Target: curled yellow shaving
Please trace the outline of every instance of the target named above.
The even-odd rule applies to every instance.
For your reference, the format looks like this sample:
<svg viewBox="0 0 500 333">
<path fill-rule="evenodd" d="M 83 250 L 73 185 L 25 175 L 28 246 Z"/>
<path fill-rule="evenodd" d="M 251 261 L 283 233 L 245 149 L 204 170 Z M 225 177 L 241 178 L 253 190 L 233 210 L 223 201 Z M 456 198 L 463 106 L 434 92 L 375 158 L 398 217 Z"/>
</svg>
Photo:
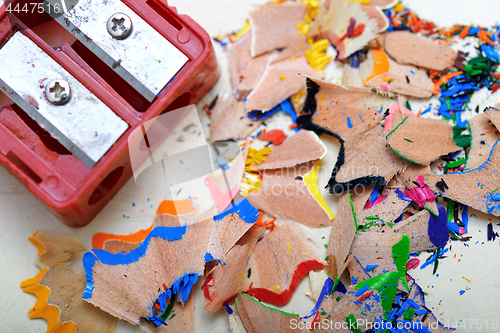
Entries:
<svg viewBox="0 0 500 333">
<path fill-rule="evenodd" d="M 20 286 L 24 292 L 34 294 L 37 298 L 35 306 L 28 312 L 30 319 L 44 318 L 47 322 L 47 333 L 76 333 L 76 324 L 72 321 L 61 323 L 59 321 L 60 311 L 58 307 L 53 305 L 49 305 L 47 302 L 51 292 L 49 288 L 38 283 L 49 269 L 43 267 L 36 276 L 22 282 Z M 39 250 L 38 256 L 42 255 L 45 251 L 45 247 L 35 238 L 38 234 L 38 230 L 32 237 L 28 238 Z"/>
</svg>

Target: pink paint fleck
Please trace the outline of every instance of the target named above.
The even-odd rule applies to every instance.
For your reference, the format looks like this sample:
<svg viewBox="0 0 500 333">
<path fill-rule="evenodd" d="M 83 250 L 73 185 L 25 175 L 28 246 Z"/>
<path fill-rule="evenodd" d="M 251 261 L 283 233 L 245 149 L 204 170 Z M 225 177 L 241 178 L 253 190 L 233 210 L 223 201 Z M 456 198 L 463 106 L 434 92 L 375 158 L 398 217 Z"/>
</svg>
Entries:
<svg viewBox="0 0 500 333">
<path fill-rule="evenodd" d="M 420 262 L 421 261 L 417 258 L 413 258 L 408 261 L 406 267 L 406 271 L 410 270 L 411 269 L 415 269 L 419 266 Z M 406 276 L 406 280 L 408 283 L 411 279 L 410 275 L 407 274 Z"/>
<path fill-rule="evenodd" d="M 400 106 L 398 104 L 394 104 L 389 107 L 389 113 L 387 117 L 386 118 L 384 126 L 384 131 L 390 131 L 392 128 L 392 118 L 394 114 L 395 113 L 400 110 Z"/>
<path fill-rule="evenodd" d="M 211 193 L 211 195 L 215 202 L 219 211 L 219 212 L 223 212 L 229 205 L 231 201 L 239 191 L 238 187 L 234 187 L 230 192 L 224 193 L 214 181 L 210 177 L 206 177 L 205 183 L 208 187 Z"/>
<path fill-rule="evenodd" d="M 419 266 L 420 262 L 421 261 L 417 258 L 413 258 L 408 261 L 406 266 L 406 270 L 415 269 Z"/>
<path fill-rule="evenodd" d="M 382 202 L 387 198 L 387 195 L 383 196 L 381 196 L 377 197 L 373 203 L 369 201 L 365 204 L 364 209 L 368 209 L 376 205 L 377 205 Z"/>
<path fill-rule="evenodd" d="M 417 180 L 417 183 L 421 186 L 415 188 L 404 191 L 404 194 L 418 204 L 419 207 L 424 207 L 426 202 L 435 202 L 435 197 L 433 193 L 430 189 L 425 183 L 424 176 L 420 175 Z"/>
</svg>

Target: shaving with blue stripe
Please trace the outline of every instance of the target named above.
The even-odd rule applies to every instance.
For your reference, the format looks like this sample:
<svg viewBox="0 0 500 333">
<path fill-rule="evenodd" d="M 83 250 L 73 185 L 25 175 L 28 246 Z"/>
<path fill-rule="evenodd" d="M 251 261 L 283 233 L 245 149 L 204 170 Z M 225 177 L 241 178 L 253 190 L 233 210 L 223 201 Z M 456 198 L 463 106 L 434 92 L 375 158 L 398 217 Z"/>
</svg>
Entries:
<svg viewBox="0 0 500 333">
<path fill-rule="evenodd" d="M 324 284 L 317 301 L 315 305 L 311 311 L 305 316 L 300 319 L 308 318 L 314 315 L 319 311 L 324 300 L 335 291 L 339 292 L 341 294 L 345 294 L 347 291 L 343 283 L 337 280 L 335 284 L 331 278 L 327 278 Z"/>
<path fill-rule="evenodd" d="M 214 220 L 221 221 L 225 217 L 233 213 L 237 213 L 240 218 L 247 223 L 253 224 L 257 221 L 259 214 L 258 210 L 251 205 L 249 201 L 245 197 L 233 203 L 227 207 L 225 211 L 219 214 L 214 216 Z"/>
<path fill-rule="evenodd" d="M 149 233 L 140 246 L 131 251 L 114 254 L 97 248 L 83 256 L 83 263 L 86 274 L 86 285 L 83 297 L 86 301 L 105 310 L 116 317 L 137 325 L 142 317 L 158 326 L 165 325 L 165 321 L 154 309 L 155 304 L 164 313 L 169 299 L 173 296 L 184 304 L 189 298 L 193 286 L 204 273 L 205 263 L 215 260 L 224 264 L 224 255 L 227 251 L 226 244 L 232 246 L 256 221 L 260 212 L 250 204 L 247 199 L 244 198 L 233 203 L 223 212 L 209 219 L 191 224 L 171 227 L 157 226 Z M 236 233 L 221 233 L 220 226 L 225 225 L 234 227 L 234 223 L 242 228 Z"/>
<path fill-rule="evenodd" d="M 500 216 L 500 203 L 497 191 L 500 185 L 500 170 L 498 166 L 500 163 L 500 141 L 496 141 L 487 160 L 477 168 L 461 172 L 453 172 L 443 175 L 430 175 L 426 176 L 426 182 L 434 193 L 438 193 L 447 198 L 468 206 L 488 214 L 492 214 L 496 216 Z M 438 186 L 443 181 L 447 184 L 446 188 Z"/>
<path fill-rule="evenodd" d="M 106 310 L 118 318 L 126 320 L 133 324 L 138 324 L 141 316 L 157 325 L 167 325 L 152 308 L 156 300 L 164 312 L 167 301 L 172 295 L 176 295 L 183 304 L 188 300 L 192 287 L 203 274 L 205 259 L 215 256 L 220 259 L 220 253 L 207 253 L 211 220 L 207 220 L 190 226 L 166 227 L 155 227 L 139 247 L 127 253 L 113 254 L 103 250 L 95 249 L 91 252 L 87 252 L 83 257 L 83 263 L 86 274 L 86 287 L 84 292 L 83 299 Z M 138 307 L 145 302 L 135 300 L 133 296 L 150 298 L 150 304 L 133 313 L 128 309 L 127 300 Z M 117 306 L 112 309 L 100 295 L 111 293 L 116 298 L 113 303 L 118 302 Z M 186 266 L 185 270 L 179 270 L 178 274 L 168 274 L 169 268 Z M 200 247 L 196 248 L 191 243 L 197 239 L 206 243 L 200 242 Z M 166 254 L 165 248 L 176 249 L 180 250 Z M 160 246 L 163 242 L 172 244 L 173 246 Z M 185 247 L 191 247 L 191 251 L 186 252 Z M 201 237 L 196 237 L 196 232 L 201 233 Z M 202 257 L 196 260 L 192 256 Z M 96 279 L 99 285 L 96 289 Z M 138 289 L 142 291 L 137 294 Z"/>
</svg>

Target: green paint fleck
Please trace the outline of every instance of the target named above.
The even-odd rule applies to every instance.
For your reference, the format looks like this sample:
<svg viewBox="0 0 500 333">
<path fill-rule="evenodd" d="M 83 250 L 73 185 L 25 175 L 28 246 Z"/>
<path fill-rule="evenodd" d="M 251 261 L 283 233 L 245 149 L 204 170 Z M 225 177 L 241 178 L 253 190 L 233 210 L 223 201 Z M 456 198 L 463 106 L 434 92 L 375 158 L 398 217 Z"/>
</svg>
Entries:
<svg viewBox="0 0 500 333">
<path fill-rule="evenodd" d="M 466 159 L 464 158 L 459 158 L 455 161 L 446 163 L 446 167 L 449 169 L 455 168 L 460 166 L 466 163 Z"/>
<path fill-rule="evenodd" d="M 453 139 L 456 145 L 462 148 L 470 147 L 471 143 L 472 137 L 470 134 L 462 134 L 462 132 L 467 128 L 462 128 L 458 126 L 454 126 L 453 129 Z M 471 132 L 470 126 L 469 124 L 469 129 Z"/>
<path fill-rule="evenodd" d="M 436 272 L 438 267 L 439 261 L 439 256 L 441 248 L 439 246 L 436 251 L 437 251 L 436 260 L 435 258 L 433 270 L 433 274 L 434 276 Z"/>
<path fill-rule="evenodd" d="M 162 320 L 166 321 L 168 317 L 172 312 L 175 302 L 175 294 L 173 294 L 170 299 L 170 302 L 164 312 L 160 317 Z"/>
<path fill-rule="evenodd" d="M 339 277 L 337 273 L 331 292 L 329 293 L 332 294 L 339 283 L 340 279 L 339 281 Z"/>
<path fill-rule="evenodd" d="M 358 327 L 356 319 L 352 313 L 346 317 L 346 321 L 348 324 L 348 329 L 349 329 L 354 333 L 359 333 L 363 332 Z"/>
<path fill-rule="evenodd" d="M 408 320 L 412 320 L 414 316 L 415 310 L 414 308 L 410 307 L 405 310 L 403 315 L 403 319 Z"/>
<path fill-rule="evenodd" d="M 237 311 L 238 309 L 238 305 L 237 307 L 238 302 L 237 302 L 240 297 L 246 297 L 264 307 L 268 309 L 282 313 L 286 315 L 291 316 L 298 318 L 300 318 L 301 317 L 297 314 L 286 312 L 276 308 L 270 307 L 259 301 L 253 297 L 247 294 L 243 293 L 237 296 L 235 300 L 235 307 Z"/>
<path fill-rule="evenodd" d="M 384 317 L 388 317 L 392 309 L 392 305 L 396 294 L 399 278 L 399 273 L 391 271 L 376 276 L 366 280 L 360 282 L 354 287 L 358 290 L 367 286 L 373 290 L 377 290 L 381 297 L 381 304 L 383 309 L 385 310 Z"/>
<path fill-rule="evenodd" d="M 363 219 L 363 225 L 361 225 L 357 228 L 361 231 L 364 231 L 370 228 L 371 226 L 375 225 L 379 225 L 381 224 L 376 221 L 382 221 L 382 223 L 386 223 L 382 219 L 376 216 L 368 216 Z M 370 222 L 366 223 L 365 224 L 365 220 L 371 220 Z"/>
<path fill-rule="evenodd" d="M 448 200 L 447 211 L 447 222 L 452 222 L 454 218 L 455 201 L 452 200 Z"/>
<path fill-rule="evenodd" d="M 407 235 L 403 233 L 401 240 L 392 246 L 392 253 L 393 259 L 395 264 L 400 278 L 403 285 L 409 293 L 409 288 L 408 284 L 406 280 L 406 264 L 408 260 L 410 249 L 410 241 Z"/>
<path fill-rule="evenodd" d="M 406 108 L 411 111 L 412 111 L 411 107 L 408 100 L 407 102 L 406 100 Z"/>
<path fill-rule="evenodd" d="M 358 225 L 357 221 L 356 212 L 355 212 L 351 196 L 349 192 L 347 192 L 348 194 L 349 199 L 350 203 L 351 209 L 353 216 L 356 229 L 356 234 L 358 231 Z"/>
</svg>

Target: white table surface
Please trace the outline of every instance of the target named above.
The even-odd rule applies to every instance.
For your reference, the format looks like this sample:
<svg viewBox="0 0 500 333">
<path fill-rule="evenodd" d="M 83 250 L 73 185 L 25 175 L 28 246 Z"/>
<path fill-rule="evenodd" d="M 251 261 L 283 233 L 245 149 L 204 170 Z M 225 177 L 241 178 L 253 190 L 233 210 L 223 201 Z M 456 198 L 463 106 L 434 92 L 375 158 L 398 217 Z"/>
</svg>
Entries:
<svg viewBox="0 0 500 333">
<path fill-rule="evenodd" d="M 23 293 L 19 286 L 22 280 L 33 277 L 38 273 L 38 268 L 33 264 L 38 250 L 26 239 L 38 229 L 78 236 L 84 245 L 90 248 L 92 235 L 97 232 L 111 232 L 119 234 L 131 233 L 151 225 L 154 212 L 163 198 L 163 192 L 154 193 L 137 187 L 132 178 L 100 213 L 91 224 L 84 228 L 74 229 L 64 226 L 18 181 L 4 169 L 0 168 L 0 272 L 0 332 L 45 332 L 47 323 L 43 320 L 29 320 L 27 312 L 36 303 L 33 295 Z M 479 219 L 471 218 L 469 235 L 473 237 L 468 243 L 454 242 L 447 259 L 441 260 L 438 272 L 440 277 L 432 276 L 432 266 L 422 270 L 418 269 L 413 274 L 427 294 L 428 305 L 441 321 L 467 319 L 467 325 L 481 323 L 484 327 L 487 321 L 500 320 L 500 304 L 499 297 L 500 275 L 498 269 L 500 262 L 500 243 L 486 241 L 486 225 L 490 217 L 497 229 L 498 218 L 475 212 Z M 239 30 L 245 22 L 248 13 L 254 6 L 266 2 L 261 0 L 171 0 L 170 4 L 176 6 L 180 14 L 188 14 L 213 36 Z M 443 25 L 479 23 L 484 26 L 497 24 L 500 12 L 500 3 L 496 0 L 479 0 L 475 1 L 461 0 L 406 0 L 407 4 L 422 17 Z M 195 332 L 228 332 L 227 317 L 224 310 L 209 316 L 203 308 L 204 303 L 198 283 L 195 287 Z M 306 277 L 300 284 L 290 303 L 285 306 L 285 310 L 299 312 L 302 316 L 311 309 L 314 303 L 310 301 L 303 301 L 303 294 L 310 288 Z M 223 89 L 228 89 L 224 55 L 216 44 L 216 48 L 223 68 L 223 81 L 214 88 L 214 94 Z M 326 244 L 329 236 L 329 228 L 311 232 L 313 238 Z M 138 328 L 125 324 L 119 324 L 119 332 L 140 332 Z M 467 332 L 496 331 L 491 329 L 466 329 Z M 208 190 L 196 194 L 201 197 L 207 197 Z M 460 297 L 459 290 L 470 288 Z M 210 199 L 205 199 L 203 206 L 210 205 Z M 424 261 L 427 254 L 420 256 Z M 467 282 L 462 276 L 472 281 Z M 457 258 L 452 258 L 456 252 Z"/>
</svg>

